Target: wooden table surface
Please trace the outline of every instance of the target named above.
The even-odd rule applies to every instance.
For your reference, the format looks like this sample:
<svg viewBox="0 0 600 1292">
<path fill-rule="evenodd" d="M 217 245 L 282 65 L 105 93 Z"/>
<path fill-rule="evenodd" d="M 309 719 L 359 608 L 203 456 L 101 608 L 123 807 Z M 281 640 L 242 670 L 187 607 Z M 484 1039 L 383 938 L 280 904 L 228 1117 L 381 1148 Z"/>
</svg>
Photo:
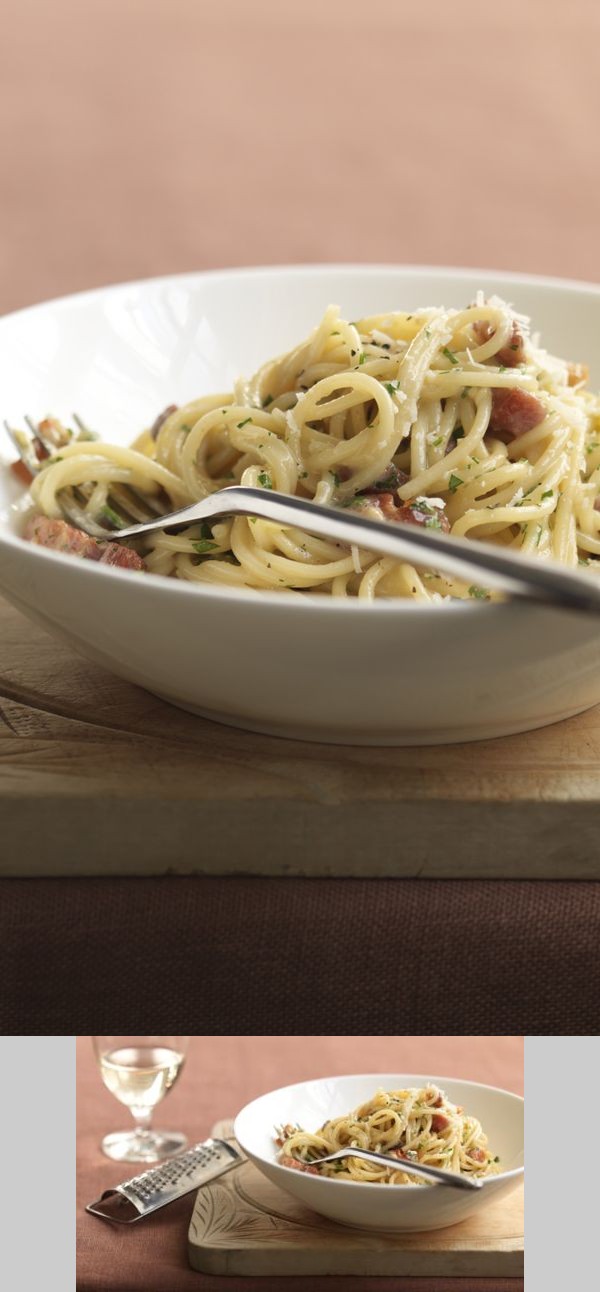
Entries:
<svg viewBox="0 0 600 1292">
<path fill-rule="evenodd" d="M 600 708 L 537 732 L 469 745 L 389 749 L 331 746 L 280 740 L 229 728 L 189 715 L 84 661 L 0 600 L 0 814 L 2 821 L 0 875 L 152 875 L 165 873 L 465 877 L 596 878 L 600 873 Z"/>
</svg>

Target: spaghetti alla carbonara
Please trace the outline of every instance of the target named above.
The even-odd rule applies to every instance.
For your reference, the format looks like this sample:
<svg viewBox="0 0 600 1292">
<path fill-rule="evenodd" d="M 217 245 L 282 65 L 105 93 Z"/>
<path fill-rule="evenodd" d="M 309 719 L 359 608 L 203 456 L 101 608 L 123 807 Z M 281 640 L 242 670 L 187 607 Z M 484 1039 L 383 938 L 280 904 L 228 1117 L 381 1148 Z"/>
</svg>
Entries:
<svg viewBox="0 0 600 1292">
<path fill-rule="evenodd" d="M 239 379 L 231 392 L 206 396 L 169 410 L 129 448 L 63 434 L 65 443 L 36 476 L 31 491 L 37 511 L 49 518 L 61 517 L 61 490 L 76 490 L 84 517 L 116 530 L 135 521 L 122 486 L 133 486 L 167 512 L 233 483 L 296 494 L 394 523 L 408 523 L 496 543 L 531 555 L 597 567 L 600 554 L 600 398 L 585 389 L 586 369 L 546 353 L 530 335 L 528 320 L 498 298 L 480 295 L 465 309 L 426 308 L 413 313 L 384 313 L 349 322 L 332 305 L 305 342 L 263 365 L 250 380 Z M 199 583 L 359 597 L 408 597 L 422 601 L 489 596 L 486 591 L 437 572 L 256 518 L 237 517 L 170 535 L 160 532 L 138 547 L 147 571 Z M 43 527 L 29 535 L 44 543 Z"/>
<path fill-rule="evenodd" d="M 414 1088 L 389 1092 L 378 1090 L 372 1099 L 348 1115 L 328 1121 L 314 1134 L 289 1125 L 282 1127 L 275 1140 L 280 1150 L 278 1160 L 282 1165 L 331 1177 L 384 1184 L 425 1184 L 430 1182 L 407 1173 L 402 1168 L 402 1161 L 423 1163 L 453 1172 L 482 1176 L 499 1172 L 499 1158 L 493 1156 L 487 1146 L 487 1139 L 478 1120 L 465 1114 L 462 1108 L 451 1103 L 434 1084 L 421 1089 Z M 398 1169 L 351 1156 L 318 1166 L 318 1159 L 345 1147 L 368 1149 L 398 1158 Z"/>
</svg>

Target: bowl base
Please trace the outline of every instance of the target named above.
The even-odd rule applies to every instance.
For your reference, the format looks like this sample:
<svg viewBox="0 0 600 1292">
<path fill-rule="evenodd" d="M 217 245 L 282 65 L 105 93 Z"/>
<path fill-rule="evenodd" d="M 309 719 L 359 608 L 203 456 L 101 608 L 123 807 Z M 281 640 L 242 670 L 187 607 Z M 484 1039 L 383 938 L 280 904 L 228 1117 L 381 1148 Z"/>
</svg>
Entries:
<svg viewBox="0 0 600 1292">
<path fill-rule="evenodd" d="M 457 730 L 439 729 L 390 732 L 374 732 L 312 727 L 297 727 L 288 724 L 264 723 L 258 720 L 234 716 L 198 706 L 158 691 L 151 691 L 159 698 L 176 707 L 202 718 L 224 725 L 282 739 L 345 746 L 396 747 L 428 746 L 467 743 L 496 739 L 542 728 L 565 720 L 594 707 L 594 702 L 539 718 L 491 726 L 466 726 Z"/>
</svg>

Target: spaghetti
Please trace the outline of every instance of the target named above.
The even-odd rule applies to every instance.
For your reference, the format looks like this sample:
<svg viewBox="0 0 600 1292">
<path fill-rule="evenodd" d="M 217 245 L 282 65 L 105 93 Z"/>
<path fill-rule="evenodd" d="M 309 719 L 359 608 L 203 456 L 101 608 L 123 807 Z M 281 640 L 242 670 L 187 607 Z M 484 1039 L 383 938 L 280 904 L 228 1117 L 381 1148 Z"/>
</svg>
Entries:
<svg viewBox="0 0 600 1292">
<path fill-rule="evenodd" d="M 283 1127 L 275 1140 L 280 1150 L 278 1161 L 283 1165 L 327 1176 L 366 1183 L 423 1185 L 430 1182 L 408 1174 L 402 1168 L 402 1160 L 423 1163 L 452 1172 L 481 1176 L 499 1173 L 499 1158 L 493 1156 L 487 1146 L 487 1139 L 478 1120 L 465 1114 L 462 1108 L 451 1103 L 434 1084 L 424 1087 L 388 1092 L 381 1089 L 366 1103 L 348 1115 L 328 1121 L 314 1134 L 288 1125 Z M 319 1166 L 318 1159 L 345 1147 L 368 1149 L 398 1158 L 398 1168 L 349 1157 Z"/>
<path fill-rule="evenodd" d="M 240 379 L 231 393 L 206 396 L 171 410 L 129 448 L 71 438 L 33 480 L 32 495 L 39 512 L 59 518 L 61 489 L 85 489 L 85 516 L 115 528 L 130 522 L 109 506 L 114 486 L 131 484 L 170 511 L 235 482 L 295 494 L 393 522 L 417 524 L 499 544 L 537 557 L 598 568 L 600 553 L 600 397 L 585 389 L 586 370 L 549 355 L 529 336 L 529 322 L 496 297 L 486 300 L 480 292 L 475 303 L 462 310 L 435 309 L 381 314 L 348 323 L 332 305 L 306 341 L 260 368 L 249 381 Z M 256 518 L 237 517 L 170 535 L 160 531 L 139 547 L 148 571 L 199 583 L 359 597 L 408 597 L 422 601 L 489 596 L 485 589 L 470 587 L 459 579 Z"/>
</svg>

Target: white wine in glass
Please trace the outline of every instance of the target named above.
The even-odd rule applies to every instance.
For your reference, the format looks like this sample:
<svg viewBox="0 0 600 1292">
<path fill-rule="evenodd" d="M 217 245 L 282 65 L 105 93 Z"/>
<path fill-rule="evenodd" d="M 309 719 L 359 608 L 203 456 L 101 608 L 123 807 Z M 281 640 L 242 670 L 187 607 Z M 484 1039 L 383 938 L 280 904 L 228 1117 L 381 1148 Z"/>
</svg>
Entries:
<svg viewBox="0 0 600 1292">
<path fill-rule="evenodd" d="M 107 1156 L 120 1161 L 155 1162 L 179 1152 L 186 1144 L 186 1137 L 179 1132 L 158 1131 L 151 1128 L 152 1111 L 173 1086 L 183 1067 L 189 1036 L 93 1036 L 93 1043 L 102 1078 L 109 1091 L 123 1104 L 129 1108 L 135 1121 L 135 1129 L 128 1131 L 111 1133 L 102 1140 L 102 1149 Z"/>
</svg>

